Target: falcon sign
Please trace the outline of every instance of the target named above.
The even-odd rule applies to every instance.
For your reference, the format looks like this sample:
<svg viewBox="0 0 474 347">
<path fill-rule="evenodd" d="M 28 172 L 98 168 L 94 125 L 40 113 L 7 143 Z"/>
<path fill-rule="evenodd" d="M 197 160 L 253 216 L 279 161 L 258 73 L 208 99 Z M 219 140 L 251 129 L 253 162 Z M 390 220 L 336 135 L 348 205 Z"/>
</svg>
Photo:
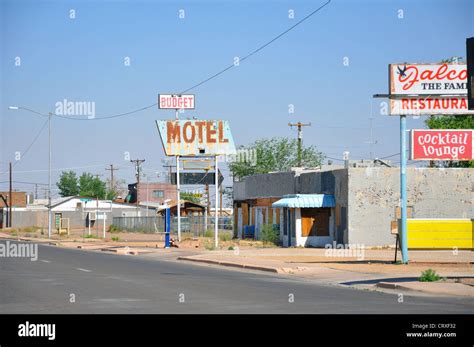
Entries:
<svg viewBox="0 0 474 347">
<path fill-rule="evenodd" d="M 157 120 L 156 123 L 163 145 L 166 156 L 206 156 L 227 155 L 236 154 L 235 147 L 228 122 L 223 120 Z"/>
<path fill-rule="evenodd" d="M 390 83 L 390 94 L 394 95 L 390 101 L 390 115 L 425 115 L 448 114 L 465 114 L 474 113 L 468 110 L 467 97 L 467 68 L 465 64 L 448 64 L 393 64 L 389 65 Z"/>
<path fill-rule="evenodd" d="M 419 130 L 415 129 L 411 131 L 411 160 L 473 160 L 473 130 L 458 129 L 454 130 L 440 130 L 428 129 Z"/>
</svg>

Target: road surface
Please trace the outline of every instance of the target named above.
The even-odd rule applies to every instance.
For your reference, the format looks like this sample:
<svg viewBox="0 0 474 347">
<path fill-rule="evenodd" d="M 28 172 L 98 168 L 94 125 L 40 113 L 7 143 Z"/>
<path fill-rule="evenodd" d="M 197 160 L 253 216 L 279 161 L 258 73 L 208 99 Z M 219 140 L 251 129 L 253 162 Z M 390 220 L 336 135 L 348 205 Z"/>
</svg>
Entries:
<svg viewBox="0 0 474 347">
<path fill-rule="evenodd" d="M 224 269 L 164 259 L 148 259 L 135 256 L 125 256 L 42 245 L 38 246 L 38 261 L 32 261 L 28 258 L 0 258 L 0 313 L 213 313 L 388 313 L 474 313 L 474 300 L 467 298 L 404 296 L 403 303 L 399 303 L 399 295 L 318 284 L 307 280 L 272 274 Z"/>
</svg>

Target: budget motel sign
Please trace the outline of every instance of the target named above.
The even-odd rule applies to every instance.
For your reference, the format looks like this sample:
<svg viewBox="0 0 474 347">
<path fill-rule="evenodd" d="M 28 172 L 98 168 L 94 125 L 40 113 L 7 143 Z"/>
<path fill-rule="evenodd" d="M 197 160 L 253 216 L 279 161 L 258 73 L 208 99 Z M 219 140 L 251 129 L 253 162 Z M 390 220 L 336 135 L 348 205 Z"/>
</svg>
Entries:
<svg viewBox="0 0 474 347">
<path fill-rule="evenodd" d="M 195 96 L 191 94 L 182 95 L 166 94 L 158 94 L 158 109 L 195 109 Z"/>
<path fill-rule="evenodd" d="M 467 101 L 467 68 L 466 64 L 448 64 L 389 64 L 389 89 L 391 95 L 395 95 L 390 101 L 390 115 L 425 115 L 474 114 L 474 111 L 469 111 Z"/>
<path fill-rule="evenodd" d="M 421 129 L 411 130 L 411 160 L 473 160 L 473 137 L 474 131 L 465 129 L 445 130 Z"/>
<path fill-rule="evenodd" d="M 229 155 L 236 154 L 236 150 L 228 122 L 223 120 L 157 120 L 156 123 L 162 142 L 166 156 L 206 156 Z"/>
</svg>

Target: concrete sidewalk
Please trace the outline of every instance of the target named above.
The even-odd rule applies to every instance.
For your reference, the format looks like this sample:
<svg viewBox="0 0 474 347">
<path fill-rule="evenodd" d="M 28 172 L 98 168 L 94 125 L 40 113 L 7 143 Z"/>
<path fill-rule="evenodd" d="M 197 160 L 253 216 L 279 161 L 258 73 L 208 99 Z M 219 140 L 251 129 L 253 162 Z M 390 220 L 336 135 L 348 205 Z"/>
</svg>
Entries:
<svg viewBox="0 0 474 347">
<path fill-rule="evenodd" d="M 366 284 L 359 286 L 365 288 L 380 289 L 375 284 L 388 280 L 411 278 L 410 287 L 425 269 L 432 268 L 442 277 L 474 277 L 474 253 L 470 251 L 410 251 L 411 262 L 407 265 L 393 264 L 394 250 L 387 249 L 375 250 L 366 250 L 363 259 L 355 257 L 336 257 L 328 256 L 325 249 L 273 248 L 265 248 L 261 249 L 242 249 L 223 251 L 211 251 L 201 254 L 190 256 L 182 256 L 177 259 L 182 260 L 245 269 L 251 269 L 290 275 L 306 278 L 319 282 L 337 285 L 351 283 L 356 287 L 358 282 L 364 283 L 373 282 L 368 287 Z M 465 284 L 452 283 L 441 286 L 425 285 L 426 282 L 417 282 L 416 291 L 422 291 L 426 287 L 428 293 L 435 293 L 437 288 L 440 295 L 451 295 L 458 290 L 462 293 L 473 293 Z M 397 289 L 405 289 L 400 285 Z"/>
</svg>

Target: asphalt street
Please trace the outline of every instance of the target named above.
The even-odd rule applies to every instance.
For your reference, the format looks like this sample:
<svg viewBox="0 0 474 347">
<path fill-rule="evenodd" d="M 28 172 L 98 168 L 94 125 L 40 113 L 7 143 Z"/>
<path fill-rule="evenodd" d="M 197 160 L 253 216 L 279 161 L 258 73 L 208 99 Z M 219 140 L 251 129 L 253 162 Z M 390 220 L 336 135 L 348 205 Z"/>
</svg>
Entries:
<svg viewBox="0 0 474 347">
<path fill-rule="evenodd" d="M 425 297 L 404 295 L 402 303 L 397 295 L 321 284 L 306 280 L 271 274 L 233 270 L 208 266 L 202 266 L 166 259 L 149 259 L 133 256 L 123 256 L 99 252 L 60 248 L 55 246 L 39 245 L 37 262 L 26 258 L 0 257 L 0 313 L 177 313 L 347 313 L 407 313 L 424 314 L 474 313 L 474 299 L 458 297 Z"/>
</svg>

